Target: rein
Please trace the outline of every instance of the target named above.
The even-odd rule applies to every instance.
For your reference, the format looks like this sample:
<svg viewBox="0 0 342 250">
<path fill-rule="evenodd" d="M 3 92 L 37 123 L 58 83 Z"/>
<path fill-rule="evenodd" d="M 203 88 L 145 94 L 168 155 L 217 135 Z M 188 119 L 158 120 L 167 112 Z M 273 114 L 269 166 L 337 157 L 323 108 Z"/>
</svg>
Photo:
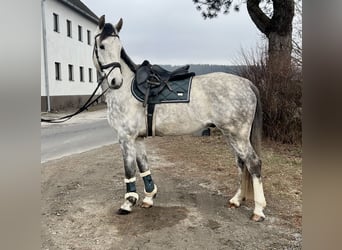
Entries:
<svg viewBox="0 0 342 250">
<path fill-rule="evenodd" d="M 99 99 L 106 93 L 109 88 L 106 89 L 98 96 L 92 101 L 91 101 L 97 91 L 101 85 L 105 77 L 103 77 L 99 79 L 98 84 L 91 96 L 88 99 L 84 105 L 75 112 L 73 113 L 62 117 L 49 119 L 41 118 L 41 122 L 52 123 L 61 123 L 66 121 L 70 119 L 74 116 L 88 109 L 93 103 L 98 102 Z"/>
</svg>

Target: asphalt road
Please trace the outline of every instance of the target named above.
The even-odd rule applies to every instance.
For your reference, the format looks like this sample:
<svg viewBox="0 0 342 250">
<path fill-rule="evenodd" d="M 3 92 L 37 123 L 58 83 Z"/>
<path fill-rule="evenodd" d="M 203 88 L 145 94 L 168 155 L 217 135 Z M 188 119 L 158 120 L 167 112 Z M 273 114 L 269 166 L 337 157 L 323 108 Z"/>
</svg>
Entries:
<svg viewBox="0 0 342 250">
<path fill-rule="evenodd" d="M 87 119 L 80 119 L 70 123 L 54 124 L 49 124 L 51 125 L 41 127 L 41 162 L 47 162 L 47 161 L 63 157 L 69 155 L 86 151 L 106 145 L 112 144 L 117 142 L 116 135 L 113 129 L 109 125 L 104 114 L 103 116 Z"/>
</svg>

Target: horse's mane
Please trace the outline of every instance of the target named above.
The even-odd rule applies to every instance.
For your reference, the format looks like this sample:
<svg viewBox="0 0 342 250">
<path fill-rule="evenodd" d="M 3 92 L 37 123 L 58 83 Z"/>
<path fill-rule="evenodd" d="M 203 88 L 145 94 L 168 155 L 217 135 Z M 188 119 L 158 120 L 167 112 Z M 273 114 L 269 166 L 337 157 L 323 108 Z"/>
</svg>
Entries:
<svg viewBox="0 0 342 250">
<path fill-rule="evenodd" d="M 132 72 L 136 73 L 136 71 L 138 67 L 138 65 L 134 63 L 130 57 L 129 57 L 124 49 L 125 48 L 122 48 L 121 53 L 121 59 L 125 62 Z"/>
</svg>

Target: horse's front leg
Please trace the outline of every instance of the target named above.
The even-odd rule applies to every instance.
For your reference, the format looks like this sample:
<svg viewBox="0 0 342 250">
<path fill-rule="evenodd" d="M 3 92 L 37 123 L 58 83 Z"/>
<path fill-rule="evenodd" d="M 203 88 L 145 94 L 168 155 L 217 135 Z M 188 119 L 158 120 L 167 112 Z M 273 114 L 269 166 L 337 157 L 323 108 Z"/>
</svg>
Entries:
<svg viewBox="0 0 342 250">
<path fill-rule="evenodd" d="M 157 186 L 155 185 L 151 175 L 151 172 L 148 166 L 148 164 L 145 147 L 142 138 L 138 138 L 136 142 L 136 161 L 140 172 L 140 176 L 142 177 L 144 184 L 145 190 L 144 188 L 145 197 L 142 202 L 141 207 L 146 208 L 152 207 L 153 205 L 153 200 L 155 197 L 157 193 Z"/>
<path fill-rule="evenodd" d="M 136 191 L 136 176 L 135 178 L 136 170 L 136 152 L 134 140 L 130 139 L 124 140 L 119 140 L 124 162 L 125 177 L 124 181 L 126 185 L 126 192 L 125 197 L 124 195 L 125 200 L 118 211 L 118 214 L 127 214 L 131 212 L 133 207 L 137 202 L 139 198 L 138 194 Z"/>
</svg>

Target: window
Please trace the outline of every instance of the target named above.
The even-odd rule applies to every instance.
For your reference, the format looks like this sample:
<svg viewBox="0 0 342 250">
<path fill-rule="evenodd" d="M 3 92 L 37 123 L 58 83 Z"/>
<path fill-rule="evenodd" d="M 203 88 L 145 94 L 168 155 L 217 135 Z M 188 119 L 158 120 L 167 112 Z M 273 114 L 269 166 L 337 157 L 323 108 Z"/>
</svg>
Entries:
<svg viewBox="0 0 342 250">
<path fill-rule="evenodd" d="M 53 14 L 53 18 L 54 26 L 54 30 L 55 32 L 59 32 L 59 18 L 58 14 L 54 13 Z"/>
<path fill-rule="evenodd" d="M 82 26 L 78 25 L 78 40 L 81 41 L 82 41 Z"/>
<path fill-rule="evenodd" d="M 81 65 L 80 67 L 80 81 L 83 82 L 84 80 L 84 69 Z"/>
<path fill-rule="evenodd" d="M 89 78 L 89 82 L 93 82 L 92 73 L 92 68 L 89 68 L 88 70 Z"/>
<path fill-rule="evenodd" d="M 61 66 L 60 68 L 61 64 L 59 62 L 55 62 L 55 74 L 56 80 L 61 80 Z"/>
<path fill-rule="evenodd" d="M 69 64 L 68 67 L 69 77 L 69 81 L 74 81 L 74 75 L 73 70 L 74 72 L 73 67 L 73 65 Z"/>
<path fill-rule="evenodd" d="M 88 45 L 91 45 L 91 34 L 90 30 L 87 30 L 87 39 Z"/>
<path fill-rule="evenodd" d="M 67 24 L 67 35 L 68 37 L 72 37 L 72 24 L 70 20 L 66 20 Z"/>
</svg>

